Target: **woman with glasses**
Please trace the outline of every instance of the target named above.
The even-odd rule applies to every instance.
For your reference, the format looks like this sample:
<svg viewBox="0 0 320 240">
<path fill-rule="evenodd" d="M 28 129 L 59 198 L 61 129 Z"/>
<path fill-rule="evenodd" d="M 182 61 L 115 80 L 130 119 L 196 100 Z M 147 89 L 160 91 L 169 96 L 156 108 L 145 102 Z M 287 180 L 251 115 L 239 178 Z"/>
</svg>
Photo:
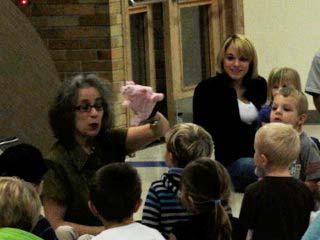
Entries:
<svg viewBox="0 0 320 240">
<path fill-rule="evenodd" d="M 258 112 L 263 104 L 266 102 L 267 92 L 267 85 L 266 80 L 258 75 L 257 60 L 256 50 L 250 41 L 243 35 L 236 34 L 230 37 L 224 42 L 217 59 L 217 75 L 199 83 L 195 90 L 193 98 L 193 115 L 195 123 L 205 128 L 211 135 L 213 139 L 215 147 L 215 159 L 221 162 L 229 171 L 235 190 L 242 192 L 248 184 L 256 180 L 254 172 L 255 167 L 253 161 L 254 150 L 253 146 L 255 133 L 258 127 Z"/>
<path fill-rule="evenodd" d="M 97 220 L 87 207 L 90 181 L 96 170 L 108 163 L 125 161 L 125 156 L 144 147 L 164 135 L 169 128 L 168 122 L 159 112 L 153 117 L 156 123 L 121 129 L 113 128 L 112 92 L 109 86 L 95 75 L 79 75 L 64 82 L 59 90 L 49 111 L 49 121 L 54 134 L 57 140 L 47 157 L 50 169 L 45 177 L 43 196 L 43 202 L 46 216 L 54 228 L 64 225 L 71 226 L 78 235 L 87 234 L 95 235 L 103 230 L 102 223 Z"/>
</svg>

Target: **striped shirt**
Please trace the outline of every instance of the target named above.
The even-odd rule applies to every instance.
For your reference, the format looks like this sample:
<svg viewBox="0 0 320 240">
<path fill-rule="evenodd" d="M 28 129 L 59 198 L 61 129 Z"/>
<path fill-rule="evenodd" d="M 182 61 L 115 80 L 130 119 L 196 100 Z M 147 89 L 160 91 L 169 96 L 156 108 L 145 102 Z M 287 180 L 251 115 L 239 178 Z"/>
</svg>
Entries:
<svg viewBox="0 0 320 240">
<path fill-rule="evenodd" d="M 143 211 L 142 218 L 142 223 L 150 227 L 154 228 L 158 230 L 162 233 L 164 237 L 168 238 L 169 234 L 171 233 L 173 224 L 178 222 L 187 221 L 190 219 L 190 215 L 180 202 L 177 197 L 177 193 L 179 189 L 180 180 L 181 178 L 182 168 L 171 168 L 168 173 L 163 174 L 160 180 L 153 182 L 150 187 L 147 195 Z"/>
</svg>

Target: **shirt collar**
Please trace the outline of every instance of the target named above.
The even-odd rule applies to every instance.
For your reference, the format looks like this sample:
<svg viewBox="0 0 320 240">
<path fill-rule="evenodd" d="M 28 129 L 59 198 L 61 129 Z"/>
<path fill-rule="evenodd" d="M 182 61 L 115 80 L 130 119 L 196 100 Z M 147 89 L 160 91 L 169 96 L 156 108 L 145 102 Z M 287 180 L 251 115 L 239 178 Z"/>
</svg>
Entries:
<svg viewBox="0 0 320 240">
<path fill-rule="evenodd" d="M 183 168 L 173 167 L 169 169 L 168 173 L 171 174 L 176 174 L 181 175 L 183 170 Z"/>
</svg>

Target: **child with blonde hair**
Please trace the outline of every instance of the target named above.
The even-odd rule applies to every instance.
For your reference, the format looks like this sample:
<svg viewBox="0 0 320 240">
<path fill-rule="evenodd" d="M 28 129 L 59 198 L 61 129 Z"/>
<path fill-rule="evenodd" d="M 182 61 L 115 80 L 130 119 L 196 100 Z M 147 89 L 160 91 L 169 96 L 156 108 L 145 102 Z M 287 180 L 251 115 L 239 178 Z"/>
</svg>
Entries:
<svg viewBox="0 0 320 240">
<path fill-rule="evenodd" d="M 144 206 L 142 218 L 142 223 L 150 227 L 158 229 L 167 239 L 171 231 L 173 224 L 180 221 L 186 221 L 189 219 L 190 215 L 178 200 L 177 195 L 179 188 L 182 170 L 188 163 L 200 157 L 211 157 L 213 150 L 213 143 L 210 134 L 201 127 L 192 123 L 182 123 L 174 126 L 166 135 L 166 149 L 165 158 L 169 171 L 161 176 L 161 179 L 152 183 L 149 189 Z"/>
<path fill-rule="evenodd" d="M 307 228 L 309 223 L 310 213 L 313 209 L 314 204 L 312 194 L 305 184 L 298 179 L 293 178 L 290 174 L 289 167 L 297 158 L 300 152 L 300 141 L 298 132 L 291 125 L 280 123 L 271 123 L 263 126 L 257 131 L 254 144 L 255 151 L 254 160 L 257 167 L 264 173 L 264 177 L 259 181 L 248 186 L 243 199 L 240 214 L 240 220 L 248 230 L 247 240 L 252 239 L 266 240 L 273 239 L 284 239 L 297 240 L 301 238 Z"/>
<path fill-rule="evenodd" d="M 40 150 L 33 146 L 29 144 L 24 143 L 20 143 L 20 144 L 12 146 L 6 149 L 0 156 L 0 176 L 12 177 L 14 176 L 32 184 L 39 195 L 42 193 L 43 179 L 44 174 L 47 172 L 47 167 L 44 159 Z M 51 226 L 48 220 L 42 215 L 40 215 L 36 226 L 32 229 L 32 233 L 36 235 L 45 240 L 56 240 L 58 239 L 55 232 Z"/>
<path fill-rule="evenodd" d="M 0 240 L 40 240 L 43 239 L 31 233 L 31 231 L 36 224 L 40 215 L 41 202 L 38 194 L 34 188 L 31 184 L 17 178 L 11 177 L 0 177 Z"/>
<path fill-rule="evenodd" d="M 300 77 L 297 71 L 294 69 L 286 67 L 281 67 L 283 68 L 273 68 L 270 73 L 268 79 L 268 87 L 267 104 L 263 106 L 259 112 L 259 117 L 260 121 L 262 124 L 269 123 L 270 121 L 271 106 L 274 98 L 276 94 L 278 94 L 281 88 L 290 86 L 293 87 L 299 91 L 301 91 L 301 82 Z"/>
<path fill-rule="evenodd" d="M 320 178 L 320 157 L 318 149 L 314 142 L 311 139 L 303 130 L 303 125 L 307 118 L 308 104 L 306 96 L 302 92 L 295 89 L 291 87 L 287 87 L 281 89 L 278 94 L 274 98 L 270 118 L 271 122 L 280 122 L 292 125 L 295 130 L 299 133 L 300 141 L 300 151 L 297 159 L 291 164 L 290 171 L 292 176 L 303 181 L 307 184 L 311 191 L 315 192 L 318 188 L 317 183 Z"/>
</svg>

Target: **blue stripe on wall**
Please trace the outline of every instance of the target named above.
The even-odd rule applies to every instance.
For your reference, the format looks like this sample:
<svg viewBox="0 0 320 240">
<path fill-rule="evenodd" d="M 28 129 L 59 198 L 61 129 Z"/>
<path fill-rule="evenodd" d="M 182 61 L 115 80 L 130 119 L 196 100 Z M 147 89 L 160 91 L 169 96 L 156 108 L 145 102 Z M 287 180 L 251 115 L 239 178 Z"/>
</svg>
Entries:
<svg viewBox="0 0 320 240">
<path fill-rule="evenodd" d="M 129 161 L 131 160 L 128 161 L 126 162 L 132 166 L 137 167 L 166 167 L 166 165 L 165 161 L 140 161 L 142 162 L 138 161 Z"/>
</svg>

